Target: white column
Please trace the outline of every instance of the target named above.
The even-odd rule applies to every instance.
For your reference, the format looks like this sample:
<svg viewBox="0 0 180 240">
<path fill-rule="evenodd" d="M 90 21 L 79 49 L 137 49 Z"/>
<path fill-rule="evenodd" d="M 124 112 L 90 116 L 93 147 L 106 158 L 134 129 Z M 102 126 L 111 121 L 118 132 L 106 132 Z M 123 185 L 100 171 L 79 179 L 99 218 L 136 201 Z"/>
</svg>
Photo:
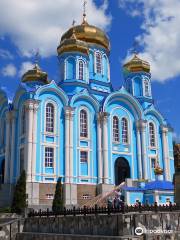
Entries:
<svg viewBox="0 0 180 240">
<path fill-rule="evenodd" d="M 32 182 L 35 182 L 36 170 L 36 155 L 37 139 L 37 112 L 39 105 L 39 101 L 35 101 L 34 103 L 33 114 L 33 125 L 32 140 Z"/>
<path fill-rule="evenodd" d="M 69 179 L 70 175 L 69 177 L 70 165 L 70 150 L 69 152 L 70 148 L 70 128 L 69 130 L 70 122 L 70 109 L 69 107 L 65 107 L 65 183 L 69 183 Z"/>
<path fill-rule="evenodd" d="M 162 140 L 163 156 L 163 160 L 164 172 L 164 176 L 165 180 L 169 181 L 170 179 L 170 174 L 169 176 L 170 171 L 169 160 L 169 152 L 167 140 L 168 127 L 164 126 L 161 126 L 162 136 Z"/>
<path fill-rule="evenodd" d="M 139 122 L 136 123 L 137 139 L 137 148 L 138 164 L 138 178 L 141 179 L 142 179 L 142 163 L 141 148 L 141 142 L 140 129 Z"/>
<path fill-rule="evenodd" d="M 9 168 L 10 170 L 10 112 L 7 112 L 6 115 L 6 136 L 5 151 L 5 172 L 4 181 L 5 183 L 9 183 L 9 179 L 10 173 Z"/>
<path fill-rule="evenodd" d="M 154 196 L 154 202 L 158 202 L 156 203 L 159 204 L 159 196 L 158 191 L 155 191 Z"/>
<path fill-rule="evenodd" d="M 100 112 L 97 117 L 97 130 L 98 146 L 98 183 L 101 184 L 102 182 L 102 172 L 103 168 L 102 159 L 102 116 Z"/>
<path fill-rule="evenodd" d="M 107 184 L 109 183 L 108 170 L 109 169 L 108 162 L 108 121 L 109 113 L 104 112 L 103 115 L 103 161 L 104 159 L 103 164 L 104 165 L 103 167 L 104 173 L 103 175 L 104 179 L 104 183 Z"/>
<path fill-rule="evenodd" d="M 11 157 L 10 172 L 10 182 L 12 183 L 14 179 L 14 175 L 13 171 L 14 169 L 15 153 L 15 128 L 16 116 L 16 112 L 14 109 L 11 113 L 11 124 L 12 128 L 11 141 Z"/>
<path fill-rule="evenodd" d="M 73 138 L 74 140 L 73 134 L 73 130 L 74 124 L 73 126 L 74 118 L 74 112 L 72 108 L 68 110 L 70 111 L 69 114 L 69 128 L 70 133 L 69 146 L 70 150 L 69 157 L 70 158 L 69 161 L 69 166 L 70 164 L 69 169 L 70 183 L 73 183 Z"/>
<path fill-rule="evenodd" d="M 144 179 L 148 179 L 147 168 L 147 155 L 146 140 L 146 125 L 147 121 L 140 120 L 140 128 L 141 134 L 142 150 L 142 154 L 143 170 L 143 177 Z"/>
<path fill-rule="evenodd" d="M 25 103 L 26 111 L 26 145 L 25 169 L 27 176 L 27 182 L 32 182 L 32 152 L 33 132 L 33 112 L 34 108 L 33 101 L 31 100 L 29 100 Z"/>
</svg>

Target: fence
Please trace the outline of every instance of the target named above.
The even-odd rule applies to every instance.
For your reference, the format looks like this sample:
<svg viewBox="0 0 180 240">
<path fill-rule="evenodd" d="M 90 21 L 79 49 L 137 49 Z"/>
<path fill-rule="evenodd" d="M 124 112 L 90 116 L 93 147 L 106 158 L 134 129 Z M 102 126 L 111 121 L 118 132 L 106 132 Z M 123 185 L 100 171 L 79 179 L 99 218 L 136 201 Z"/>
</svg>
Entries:
<svg viewBox="0 0 180 240">
<path fill-rule="evenodd" d="M 16 233 L 22 232 L 21 231 L 21 227 L 22 221 L 23 221 L 25 220 L 18 218 L 20 219 L 14 219 L 7 222 L 1 223 L 0 226 L 0 239 L 12 240 L 15 239 Z"/>
<path fill-rule="evenodd" d="M 158 206 L 156 202 L 152 205 L 143 205 L 139 202 L 138 205 L 132 206 L 133 205 L 130 206 L 122 204 L 118 207 L 116 208 L 108 206 L 109 207 L 97 207 L 97 205 L 93 208 L 88 208 L 85 206 L 82 208 L 77 208 L 73 207 L 72 209 L 68 209 L 64 208 L 56 211 L 49 211 L 49 209 L 45 210 L 47 211 L 42 211 L 41 209 L 38 211 L 31 211 L 28 215 L 28 217 L 42 217 L 61 216 L 66 216 L 73 215 L 71 216 L 81 215 L 85 215 L 83 216 L 89 215 L 96 214 L 94 215 L 101 214 L 109 215 L 112 214 L 121 213 L 123 214 L 131 212 L 139 212 L 139 213 L 148 211 L 159 212 L 167 212 L 176 211 L 180 210 L 180 206 L 175 204 L 169 203 L 169 205 L 159 205 Z"/>
</svg>

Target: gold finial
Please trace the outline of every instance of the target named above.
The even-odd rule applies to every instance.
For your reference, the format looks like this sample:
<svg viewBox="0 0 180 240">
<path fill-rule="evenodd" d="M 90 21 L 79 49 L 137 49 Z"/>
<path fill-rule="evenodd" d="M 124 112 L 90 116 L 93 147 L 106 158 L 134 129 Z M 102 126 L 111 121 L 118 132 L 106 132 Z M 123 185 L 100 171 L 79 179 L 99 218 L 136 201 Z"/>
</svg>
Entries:
<svg viewBox="0 0 180 240">
<path fill-rule="evenodd" d="M 73 20 L 72 25 L 74 27 L 76 22 L 77 21 Z"/>
<path fill-rule="evenodd" d="M 135 40 L 131 49 L 131 53 L 135 55 L 133 56 L 137 56 L 139 52 L 138 53 L 139 43 L 137 40 Z"/>
<path fill-rule="evenodd" d="M 84 0 L 83 7 L 83 24 L 86 24 L 87 23 L 86 14 L 86 8 L 87 2 L 88 1 Z"/>
<path fill-rule="evenodd" d="M 35 68 L 39 68 L 39 64 L 40 56 L 39 50 L 38 48 L 34 55 L 34 62 Z"/>
<path fill-rule="evenodd" d="M 75 30 L 73 25 L 73 30 L 71 38 L 73 39 L 77 39 L 75 34 Z"/>
</svg>

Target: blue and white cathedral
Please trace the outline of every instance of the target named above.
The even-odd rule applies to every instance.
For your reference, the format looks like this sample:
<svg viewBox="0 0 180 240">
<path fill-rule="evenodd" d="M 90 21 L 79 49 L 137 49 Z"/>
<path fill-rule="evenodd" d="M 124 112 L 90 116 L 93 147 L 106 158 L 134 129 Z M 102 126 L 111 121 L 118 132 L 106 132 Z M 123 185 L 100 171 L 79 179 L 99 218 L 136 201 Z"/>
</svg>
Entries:
<svg viewBox="0 0 180 240">
<path fill-rule="evenodd" d="M 0 93 L 0 172 L 1 178 L 0 207 L 10 202 L 14 186 L 22 171 L 25 170 L 27 175 L 27 198 L 29 206 L 34 207 L 51 205 L 54 194 L 55 187 L 58 177 L 62 178 L 64 193 L 64 202 L 65 206 L 74 205 L 79 206 L 100 194 L 104 195 L 118 185 L 123 183 L 122 192 L 126 204 L 132 204 L 138 201 L 145 203 L 159 202 L 158 204 L 174 201 L 174 188 L 172 183 L 174 171 L 174 165 L 172 135 L 172 129 L 154 105 L 151 89 L 151 76 L 149 63 L 140 59 L 137 54 L 123 66 L 124 84 L 119 90 L 114 91 L 111 83 L 109 58 L 110 52 L 110 43 L 106 34 L 99 28 L 89 25 L 84 14 L 82 25 L 73 26 L 63 35 L 57 49 L 59 64 L 59 82 L 49 80 L 47 73 L 42 71 L 37 62 L 34 67 L 22 76 L 21 82 L 15 94 L 13 101 L 9 104 L 7 95 L 1 88 Z"/>
</svg>

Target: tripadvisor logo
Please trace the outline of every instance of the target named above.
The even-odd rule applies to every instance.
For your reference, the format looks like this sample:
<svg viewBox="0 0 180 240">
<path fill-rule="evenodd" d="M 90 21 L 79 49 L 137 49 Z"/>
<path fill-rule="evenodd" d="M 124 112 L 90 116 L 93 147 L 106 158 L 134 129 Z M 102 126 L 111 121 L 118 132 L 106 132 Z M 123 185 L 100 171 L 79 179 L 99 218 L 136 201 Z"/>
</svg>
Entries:
<svg viewBox="0 0 180 240">
<path fill-rule="evenodd" d="M 139 236 L 143 234 L 144 233 L 143 228 L 139 227 L 138 226 L 135 230 L 135 234 Z"/>
<path fill-rule="evenodd" d="M 147 230 L 146 228 L 138 227 L 135 229 L 135 234 L 139 236 L 140 236 L 145 233 L 146 234 L 172 234 L 173 232 L 173 230 L 164 230 L 166 229 L 160 230 L 162 229 Z"/>
</svg>

